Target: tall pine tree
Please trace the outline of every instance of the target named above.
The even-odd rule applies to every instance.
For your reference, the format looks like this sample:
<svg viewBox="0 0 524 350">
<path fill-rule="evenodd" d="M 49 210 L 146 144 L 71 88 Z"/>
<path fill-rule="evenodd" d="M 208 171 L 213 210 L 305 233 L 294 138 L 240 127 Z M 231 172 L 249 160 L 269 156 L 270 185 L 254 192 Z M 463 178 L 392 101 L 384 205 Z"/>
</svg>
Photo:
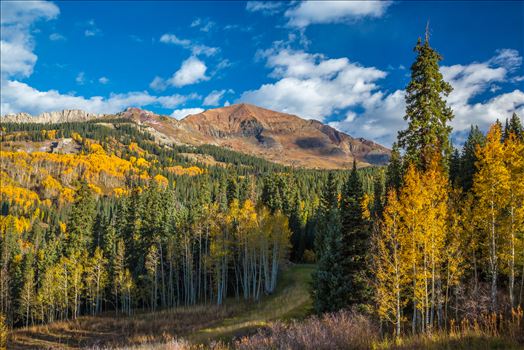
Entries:
<svg viewBox="0 0 524 350">
<path fill-rule="evenodd" d="M 362 204 L 364 193 L 361 181 L 356 168 L 356 163 L 354 162 L 353 167 L 344 189 L 341 206 L 341 247 L 342 263 L 345 279 L 341 287 L 347 291 L 347 296 L 346 301 L 347 305 L 359 304 L 363 304 L 369 301 L 369 294 L 368 283 L 366 279 L 368 269 L 366 261 L 369 252 L 370 234 L 370 229 L 368 220 L 364 218 L 364 210 Z"/>
<path fill-rule="evenodd" d="M 407 151 L 405 155 L 407 162 L 416 164 L 419 169 L 426 169 L 433 154 L 437 153 L 441 154 L 444 163 L 448 160 L 451 152 L 451 147 L 449 139 L 451 128 L 448 124 L 453 118 L 452 110 L 446 104 L 445 98 L 452 90 L 451 85 L 443 80 L 443 77 L 439 70 L 439 63 L 442 59 L 441 55 L 430 46 L 428 28 L 424 42 L 419 38 L 414 50 L 418 55 L 411 67 L 411 80 L 406 89 L 406 113 L 404 119 L 409 122 L 408 129 L 398 132 L 399 145 Z"/>
</svg>

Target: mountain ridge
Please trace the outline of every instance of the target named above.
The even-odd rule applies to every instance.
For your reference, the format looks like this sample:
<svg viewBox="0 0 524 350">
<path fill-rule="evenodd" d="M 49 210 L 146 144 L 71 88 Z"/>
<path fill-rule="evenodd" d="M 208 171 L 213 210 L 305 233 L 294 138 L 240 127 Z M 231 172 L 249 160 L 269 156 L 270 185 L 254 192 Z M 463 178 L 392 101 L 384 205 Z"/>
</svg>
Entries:
<svg viewBox="0 0 524 350">
<path fill-rule="evenodd" d="M 389 160 L 390 150 L 374 141 L 361 138 L 355 138 L 328 125 L 315 120 L 307 120 L 295 115 L 279 112 L 245 103 L 241 103 L 228 106 L 206 110 L 200 113 L 188 115 L 179 120 L 134 107 L 130 107 L 116 114 L 93 114 L 78 110 L 68 110 L 46 113 L 33 117 L 26 113 L 12 114 L 2 117 L 2 122 L 41 123 L 79 122 L 119 118 L 128 119 L 146 128 L 146 130 L 154 135 L 158 143 L 198 145 L 209 144 L 264 158 L 277 163 L 298 167 L 332 169 L 343 169 L 351 167 L 354 159 L 358 166 L 381 165 Z"/>
</svg>

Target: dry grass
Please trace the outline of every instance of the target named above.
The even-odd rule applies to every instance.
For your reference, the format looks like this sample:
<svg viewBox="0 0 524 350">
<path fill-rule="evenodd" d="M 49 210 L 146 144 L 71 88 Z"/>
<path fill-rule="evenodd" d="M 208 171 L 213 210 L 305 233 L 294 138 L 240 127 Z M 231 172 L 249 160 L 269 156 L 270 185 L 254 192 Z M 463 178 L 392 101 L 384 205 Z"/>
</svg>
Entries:
<svg viewBox="0 0 524 350">
<path fill-rule="evenodd" d="M 183 349 L 189 343 L 181 338 L 188 339 L 193 344 L 205 343 L 207 347 L 217 347 L 219 343 L 213 343 L 214 340 L 223 339 L 227 340 L 234 336 L 252 333 L 257 329 L 271 321 L 306 316 L 311 304 L 308 288 L 313 265 L 295 265 L 286 270 L 281 277 L 277 291 L 272 295 L 264 298 L 257 304 L 239 302 L 233 299 L 227 301 L 224 306 L 202 305 L 150 313 L 138 313 L 131 317 L 116 317 L 112 315 L 105 315 L 94 317 L 81 317 L 75 320 L 60 322 L 17 330 L 12 333 L 8 349 L 52 349 L 107 348 L 126 347 L 130 349 Z"/>
<path fill-rule="evenodd" d="M 347 311 L 335 314 L 325 314 L 320 318 L 316 317 L 312 317 L 302 322 L 296 321 L 286 325 L 280 322 L 270 325 L 269 329 L 260 331 L 254 336 L 241 338 L 234 345 L 236 349 L 243 350 L 274 349 L 305 350 L 367 349 L 371 348 L 374 342 L 378 337 L 378 330 L 369 319 L 359 314 Z"/>
<path fill-rule="evenodd" d="M 109 347 L 141 344 L 155 342 L 167 342 L 176 337 L 187 336 L 203 328 L 209 327 L 239 312 L 240 306 L 236 307 L 232 305 L 221 307 L 206 305 L 157 312 L 138 314 L 131 317 L 100 316 L 96 317 L 81 317 L 73 321 L 56 322 L 49 325 L 31 327 L 27 329 L 21 329 L 14 331 L 8 344 L 9 349 L 74 349 L 98 346 L 111 346 Z"/>
</svg>

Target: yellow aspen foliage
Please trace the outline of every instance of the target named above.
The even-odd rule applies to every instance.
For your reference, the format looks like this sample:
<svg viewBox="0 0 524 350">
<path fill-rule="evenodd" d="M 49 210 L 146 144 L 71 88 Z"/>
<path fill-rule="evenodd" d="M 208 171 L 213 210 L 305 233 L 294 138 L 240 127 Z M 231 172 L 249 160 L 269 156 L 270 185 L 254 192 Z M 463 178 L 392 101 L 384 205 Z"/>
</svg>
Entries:
<svg viewBox="0 0 524 350">
<path fill-rule="evenodd" d="M 90 153 L 98 154 L 103 155 L 107 154 L 106 153 L 102 146 L 96 143 L 92 143 L 89 145 L 89 149 Z"/>
<path fill-rule="evenodd" d="M 136 142 L 131 142 L 128 147 L 129 151 L 131 152 L 135 152 L 140 156 L 142 156 L 144 153 L 144 151 L 140 148 Z"/>
<path fill-rule="evenodd" d="M 501 229 L 501 217 L 505 208 L 510 189 L 510 175 L 507 168 L 504 163 L 504 150 L 501 141 L 501 129 L 499 125 L 495 123 L 490 129 L 487 135 L 486 141 L 484 147 L 477 147 L 476 153 L 477 161 L 476 166 L 478 170 L 474 177 L 473 190 L 476 197 L 476 202 L 474 214 L 474 220 L 482 233 L 481 240 L 481 246 L 486 249 L 486 254 L 489 276 L 491 280 L 491 294 L 490 298 L 492 311 L 497 309 L 497 283 L 501 262 L 501 248 L 507 244 L 507 232 Z"/>
<path fill-rule="evenodd" d="M 401 323 L 403 319 L 401 311 L 406 302 L 402 292 L 409 280 L 408 272 L 410 267 L 406 258 L 408 256 L 406 251 L 409 247 L 404 244 L 401 227 L 401 215 L 402 209 L 395 190 L 390 190 L 387 195 L 387 205 L 384 209 L 380 230 L 373 238 L 374 251 L 373 256 L 373 263 L 375 275 L 375 298 L 378 308 L 378 314 L 381 319 L 395 325 L 395 332 L 396 336 L 400 336 Z"/>
<path fill-rule="evenodd" d="M 367 193 L 365 193 L 362 199 L 361 206 L 364 219 L 369 220 L 371 217 L 370 207 L 373 202 L 373 196 Z"/>
<path fill-rule="evenodd" d="M 61 221 L 59 221 L 59 225 L 60 231 L 62 234 L 65 234 L 67 229 L 67 227 L 66 223 L 65 223 Z"/>
<path fill-rule="evenodd" d="M 181 166 L 178 165 L 176 166 L 167 167 L 166 170 L 171 173 L 177 175 L 183 175 L 194 176 L 201 175 L 205 173 L 205 170 L 200 168 L 196 166 L 193 166 L 185 168 Z"/>
<path fill-rule="evenodd" d="M 31 224 L 30 220 L 24 217 L 19 217 L 12 215 L 5 216 L 0 216 L 0 231 L 2 235 L 7 231 L 8 227 L 13 227 L 18 235 L 27 231 L 31 228 Z"/>
<path fill-rule="evenodd" d="M 511 307 L 515 307 L 516 302 L 515 291 L 515 276 L 518 270 L 522 270 L 520 267 L 524 265 L 524 251 L 523 247 L 524 233 L 524 143 L 514 133 L 510 133 L 509 137 L 504 140 L 503 151 L 504 149 L 504 162 L 509 174 L 509 186 L 510 190 L 506 199 L 506 210 L 507 214 L 504 221 L 504 225 L 506 228 L 507 243 L 503 250 L 504 254 L 502 256 L 503 262 L 503 267 L 509 277 L 509 300 Z"/>
<path fill-rule="evenodd" d="M 70 203 L 74 201 L 74 197 L 75 193 L 73 189 L 67 188 L 63 188 L 63 189 L 60 196 L 60 200 L 63 202 L 65 202 Z"/>
<path fill-rule="evenodd" d="M 103 193 L 102 189 L 96 185 L 95 184 L 89 183 L 88 186 L 95 194 L 100 195 Z"/>
<path fill-rule="evenodd" d="M 47 130 L 46 138 L 51 140 L 56 139 L 57 130 L 49 130 L 48 132 Z"/>
<path fill-rule="evenodd" d="M 116 197 L 121 197 L 129 194 L 129 192 L 128 190 L 121 187 L 117 187 L 113 189 L 113 195 Z"/>
<path fill-rule="evenodd" d="M 61 186 L 60 182 L 55 179 L 50 175 L 47 175 L 41 183 L 44 189 L 44 197 L 48 197 L 47 198 L 56 196 L 60 193 L 62 189 L 62 184 Z"/>
<path fill-rule="evenodd" d="M 168 179 L 160 174 L 158 174 L 154 176 L 153 180 L 161 187 L 166 188 L 169 184 L 169 183 Z"/>
<path fill-rule="evenodd" d="M 140 157 L 141 158 L 136 159 L 136 161 L 135 165 L 140 168 L 148 168 L 150 167 L 150 163 L 146 160 L 144 158 Z"/>
<path fill-rule="evenodd" d="M 83 139 L 80 134 L 79 134 L 75 132 L 74 131 L 71 135 L 72 139 L 79 143 L 81 143 Z"/>
</svg>

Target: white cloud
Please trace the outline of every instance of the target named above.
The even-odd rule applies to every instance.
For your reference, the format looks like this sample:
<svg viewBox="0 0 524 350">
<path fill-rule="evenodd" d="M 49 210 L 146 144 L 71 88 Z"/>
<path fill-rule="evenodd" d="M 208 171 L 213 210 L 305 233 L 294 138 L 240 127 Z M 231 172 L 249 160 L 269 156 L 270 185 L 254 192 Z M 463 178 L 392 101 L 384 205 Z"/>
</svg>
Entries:
<svg viewBox="0 0 524 350">
<path fill-rule="evenodd" d="M 160 42 L 164 43 L 168 43 L 182 46 L 187 47 L 191 45 L 191 41 L 186 39 L 181 39 L 176 36 L 177 35 L 171 34 L 163 34 L 160 38 Z"/>
<path fill-rule="evenodd" d="M 103 76 L 98 79 L 99 83 L 104 84 L 104 85 L 108 83 L 109 81 L 109 79 L 107 77 Z"/>
<path fill-rule="evenodd" d="M 270 75 L 279 80 L 274 83 L 262 85 L 259 89 L 244 92 L 239 100 L 249 102 L 269 108 L 313 119 L 322 120 L 341 110 L 361 105 L 377 94 L 378 87 L 375 82 L 385 77 L 386 73 L 373 67 L 364 67 L 357 63 L 350 62 L 347 58 L 335 59 L 328 59 L 321 55 L 310 54 L 302 51 L 294 51 L 287 49 L 269 50 L 263 54 L 267 59 L 267 66 L 273 69 Z"/>
<path fill-rule="evenodd" d="M 209 80 L 209 78 L 206 74 L 207 68 L 206 64 L 195 56 L 192 56 L 183 61 L 179 70 L 174 73 L 171 78 L 167 79 L 157 76 L 153 79 L 149 85 L 153 90 L 162 91 L 169 87 L 169 86 L 180 87 L 197 83 L 201 81 Z"/>
<path fill-rule="evenodd" d="M 84 72 L 80 72 L 80 74 L 79 72 L 75 79 L 76 83 L 80 85 L 84 85 L 86 80 L 85 78 L 85 74 Z"/>
<path fill-rule="evenodd" d="M 59 9 L 53 3 L 38 1 L 25 2 L 1 2 L 1 69 L 2 73 L 0 84 L 0 115 L 11 113 L 26 112 L 35 115 L 45 112 L 66 109 L 81 109 L 93 113 L 114 113 L 131 106 L 141 107 L 151 105 L 157 105 L 167 108 L 175 108 L 191 99 L 202 98 L 195 94 L 186 95 L 154 96 L 145 91 L 138 91 L 123 93 L 111 93 L 108 97 L 96 96 L 89 97 L 77 96 L 73 94 L 64 94 L 52 89 L 45 91 L 39 90 L 14 79 L 27 77 L 32 74 L 37 57 L 33 52 L 34 48 L 34 41 L 31 35 L 32 25 L 39 20 L 46 20 L 55 18 L 59 13 Z M 80 72 L 75 79 L 80 84 L 86 82 L 85 72 Z M 98 81 L 103 84 L 109 81 L 107 77 L 101 77 Z M 87 26 L 91 28 L 95 27 L 94 21 L 88 21 Z"/>
<path fill-rule="evenodd" d="M 180 87 L 192 84 L 209 79 L 210 78 L 205 75 L 207 68 L 204 62 L 198 59 L 197 57 L 191 56 L 183 62 L 180 68 L 171 78 L 168 82 L 172 85 L 176 87 Z"/>
<path fill-rule="evenodd" d="M 157 101 L 165 108 L 174 108 L 188 101 L 189 100 L 199 99 L 202 97 L 195 93 L 191 93 L 193 94 L 185 95 L 176 94 L 169 96 L 161 96 L 157 98 Z"/>
<path fill-rule="evenodd" d="M 259 55 L 266 59 L 266 65 L 272 69 L 270 77 L 276 78 L 275 82 L 262 85 L 258 89 L 244 92 L 238 101 L 249 102 L 280 111 L 323 121 L 335 115 L 345 114 L 345 119 L 329 124 L 354 136 L 373 139 L 389 147 L 395 139 L 398 131 L 405 128 L 407 124 L 403 119 L 405 109 L 404 90 L 399 90 L 389 93 L 378 86 L 377 82 L 385 76 L 385 72 L 373 67 L 365 67 L 346 58 L 330 59 L 320 55 L 280 48 L 264 51 Z M 476 101 L 474 99 L 488 92 L 496 84 L 518 83 L 511 72 L 517 72 L 522 59 L 516 50 L 498 50 L 496 55 L 487 61 L 441 67 L 444 79 L 452 85 L 454 90 L 447 99 L 449 106 L 453 109 L 455 117 L 451 124 L 457 133 L 468 131 L 471 124 L 476 124 L 484 130 L 497 119 L 506 119 L 514 111 L 524 116 L 524 92 L 518 89 Z"/>
<path fill-rule="evenodd" d="M 288 25 L 295 27 L 306 27 L 311 24 L 322 23 L 332 23 L 349 22 L 366 17 L 380 17 L 384 15 L 387 9 L 391 5 L 391 1 L 305 1 L 297 3 L 298 5 L 285 11 L 285 16 L 289 18 Z"/>
<path fill-rule="evenodd" d="M 57 6 L 50 2 L 38 1 L 27 2 L 15 1 L 4 1 L 0 3 L 0 13 L 1 33 L 0 48 L 2 53 L 0 61 L 1 73 L 1 79 L 6 79 L 12 77 L 27 77 L 31 75 L 37 60 L 37 56 L 33 53 L 34 45 L 34 41 L 31 35 L 31 28 L 34 23 L 40 20 L 50 20 L 56 18 L 60 12 Z"/>
<path fill-rule="evenodd" d="M 507 118 L 514 112 L 524 116 L 524 92 L 518 89 L 490 97 L 477 102 L 471 102 L 474 98 L 492 89 L 495 83 L 506 83 L 515 81 L 511 74 L 520 66 L 522 59 L 516 50 L 498 50 L 495 56 L 484 62 L 475 62 L 463 65 L 441 66 L 441 71 L 445 80 L 449 82 L 454 89 L 447 99 L 448 104 L 453 110 L 454 118 L 451 124 L 456 135 L 461 135 L 469 130 L 471 124 L 475 124 L 485 131 L 497 119 L 503 120 Z M 355 118 L 348 118 L 344 121 L 331 123 L 335 127 L 362 137 L 371 138 L 389 146 L 394 142 L 398 130 L 404 129 L 408 124 L 403 119 L 405 109 L 404 90 L 398 90 L 391 94 L 382 96 L 380 99 L 367 101 L 364 105 L 365 112 Z M 500 90 L 496 89 L 492 93 Z"/>
<path fill-rule="evenodd" d="M 201 108 L 185 108 L 183 109 L 178 109 L 173 111 L 171 115 L 171 117 L 173 117 L 179 120 L 189 115 L 201 113 L 205 110 Z"/>
<path fill-rule="evenodd" d="M 163 34 L 160 38 L 160 42 L 168 44 L 173 44 L 182 47 L 191 51 L 193 55 L 199 55 L 212 56 L 218 53 L 219 49 L 215 47 L 211 47 L 193 42 L 187 39 L 182 39 L 178 38 L 175 34 Z"/>
<path fill-rule="evenodd" d="M 232 90 L 227 90 L 223 89 L 225 90 L 215 90 L 211 92 L 208 96 L 206 96 L 203 102 L 203 105 L 208 106 L 217 106 L 220 104 L 220 100 L 223 98 L 226 93 L 231 93 L 234 91 Z"/>
<path fill-rule="evenodd" d="M 155 77 L 151 83 L 149 84 L 150 88 L 151 88 L 156 91 L 161 91 L 165 90 L 168 86 L 167 82 L 162 78 L 158 76 L 155 76 Z"/>
<path fill-rule="evenodd" d="M 91 19 L 85 24 L 87 28 L 84 31 L 84 36 L 87 37 L 92 37 L 102 35 L 102 31 L 97 27 L 95 21 L 92 19 Z"/>
<path fill-rule="evenodd" d="M 166 96 L 154 96 L 144 91 L 140 91 L 116 94 L 112 93 L 109 97 L 95 96 L 88 98 L 71 94 L 62 94 L 56 90 L 40 91 L 24 83 L 16 81 L 3 81 L 1 91 L 1 116 L 10 113 L 25 112 L 37 115 L 43 112 L 54 111 L 66 109 L 81 109 L 93 113 L 116 113 L 130 106 L 134 106 L 141 107 L 151 105 L 157 105 L 167 108 L 174 108 L 190 99 L 198 98 L 200 96 L 192 94 L 187 96 L 178 95 Z"/>
<path fill-rule="evenodd" d="M 212 30 L 216 25 L 216 23 L 208 18 L 204 19 L 198 17 L 194 19 L 190 25 L 193 28 L 197 27 L 200 31 L 204 32 L 208 32 Z"/>
<path fill-rule="evenodd" d="M 276 1 L 248 1 L 246 5 L 246 10 L 250 12 L 260 12 L 266 15 L 272 15 L 280 12 L 285 4 L 284 2 Z"/>
<path fill-rule="evenodd" d="M 66 40 L 65 36 L 59 33 L 53 33 L 49 35 L 49 39 L 52 41 L 62 41 Z"/>
<path fill-rule="evenodd" d="M 502 120 L 509 117 L 514 110 L 521 115 L 524 111 L 524 93 L 517 89 L 513 91 L 490 97 L 483 101 L 472 103 L 472 99 L 492 89 L 494 84 L 513 82 L 511 74 L 521 66 L 522 58 L 516 50 L 504 49 L 497 51 L 495 56 L 484 62 L 475 62 L 465 65 L 454 65 L 441 68 L 444 79 L 450 83 L 454 89 L 447 100 L 454 112 L 455 117 L 451 124 L 456 132 L 469 129 L 471 124 L 476 124 L 484 130 L 498 118 Z"/>
</svg>

